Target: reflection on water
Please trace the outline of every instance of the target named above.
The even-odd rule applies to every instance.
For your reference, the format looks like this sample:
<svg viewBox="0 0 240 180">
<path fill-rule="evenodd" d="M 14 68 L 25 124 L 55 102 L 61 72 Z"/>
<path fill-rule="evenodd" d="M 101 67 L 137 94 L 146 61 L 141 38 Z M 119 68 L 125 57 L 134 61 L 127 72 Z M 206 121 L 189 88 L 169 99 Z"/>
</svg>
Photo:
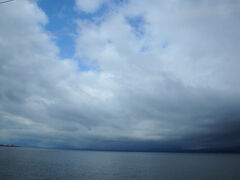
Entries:
<svg viewBox="0 0 240 180">
<path fill-rule="evenodd" d="M 1 147 L 0 150 L 0 179 L 68 179 L 105 180 L 132 180 L 136 179 L 141 180 L 158 180 L 156 179 L 169 180 L 175 179 L 179 180 L 183 179 L 200 180 L 212 179 L 217 180 L 232 180 L 240 180 L 240 155 L 234 154 L 196 154 L 174 153 L 147 153 L 125 152 L 106 152 L 84 151 L 49 150 L 47 149 L 13 148 Z"/>
</svg>

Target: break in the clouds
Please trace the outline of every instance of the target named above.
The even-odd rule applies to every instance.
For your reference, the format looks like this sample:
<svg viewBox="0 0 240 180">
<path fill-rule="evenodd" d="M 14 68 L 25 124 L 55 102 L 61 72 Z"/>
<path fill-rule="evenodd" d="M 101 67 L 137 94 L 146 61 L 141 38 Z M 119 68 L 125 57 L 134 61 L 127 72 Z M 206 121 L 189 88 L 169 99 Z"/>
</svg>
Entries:
<svg viewBox="0 0 240 180">
<path fill-rule="evenodd" d="M 123 1 L 98 0 L 94 1 L 77 0 L 67 5 L 63 3 L 61 9 L 55 9 L 53 4 L 41 6 L 42 1 L 15 0 L 11 2 L 0 5 L 0 143 L 13 144 L 28 146 L 110 150 L 169 151 L 198 150 L 240 150 L 240 63 L 239 59 L 240 55 L 240 1 L 194 1 L 190 0 L 178 1 L 171 0 L 157 1 L 151 0 L 139 1 L 135 0 Z M 66 59 L 63 55 L 68 45 L 74 53 Z M 54 24 L 58 21 L 62 30 L 55 34 Z M 57 12 L 55 19 L 49 9 L 53 9 Z M 65 36 L 72 39 L 64 43 Z M 67 21 L 74 24 L 69 28 Z"/>
</svg>

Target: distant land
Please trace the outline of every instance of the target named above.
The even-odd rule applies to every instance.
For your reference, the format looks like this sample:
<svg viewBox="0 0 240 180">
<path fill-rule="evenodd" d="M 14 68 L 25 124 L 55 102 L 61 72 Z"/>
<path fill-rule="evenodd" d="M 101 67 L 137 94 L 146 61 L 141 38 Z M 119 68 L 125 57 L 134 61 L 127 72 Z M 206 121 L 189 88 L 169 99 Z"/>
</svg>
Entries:
<svg viewBox="0 0 240 180">
<path fill-rule="evenodd" d="M 240 148 L 222 148 L 196 149 L 182 149 L 174 148 L 156 149 L 118 149 L 107 149 L 101 148 L 103 149 L 85 148 L 80 148 L 62 147 L 57 147 L 53 148 L 50 149 L 54 149 L 70 150 L 89 151 L 101 151 L 118 152 L 143 152 L 168 153 L 229 153 L 240 154 Z"/>
<path fill-rule="evenodd" d="M 4 144 L 0 144 L 0 147 L 19 147 L 21 146 L 12 145 Z"/>
<path fill-rule="evenodd" d="M 21 146 L 10 144 L 0 144 L 0 147 L 18 147 L 35 148 L 54 149 L 63 150 L 67 150 L 86 151 L 98 151 L 117 152 L 153 152 L 158 153 L 156 152 L 163 153 L 222 153 L 227 153 L 240 154 L 240 149 L 239 147 L 235 148 L 223 148 L 201 149 L 183 149 L 173 148 L 157 149 L 159 148 L 153 149 L 116 149 L 100 148 L 102 149 L 96 148 L 80 148 L 62 147 L 50 147 L 52 148 L 47 147 L 43 147 L 25 146 Z"/>
</svg>

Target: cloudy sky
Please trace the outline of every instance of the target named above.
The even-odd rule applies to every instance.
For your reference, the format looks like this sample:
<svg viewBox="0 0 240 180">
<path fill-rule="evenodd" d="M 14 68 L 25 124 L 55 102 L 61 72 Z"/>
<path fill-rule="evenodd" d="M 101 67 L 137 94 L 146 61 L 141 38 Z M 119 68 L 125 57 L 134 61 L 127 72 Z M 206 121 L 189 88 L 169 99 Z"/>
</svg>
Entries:
<svg viewBox="0 0 240 180">
<path fill-rule="evenodd" d="M 171 150 L 240 150 L 240 15 L 240 0 L 234 0 L 91 0 L 60 0 L 56 1 L 40 0 L 16 0 L 11 2 L 0 4 L 0 144 L 15 144 L 23 146 L 84 149 L 113 150 L 160 151 Z"/>
</svg>

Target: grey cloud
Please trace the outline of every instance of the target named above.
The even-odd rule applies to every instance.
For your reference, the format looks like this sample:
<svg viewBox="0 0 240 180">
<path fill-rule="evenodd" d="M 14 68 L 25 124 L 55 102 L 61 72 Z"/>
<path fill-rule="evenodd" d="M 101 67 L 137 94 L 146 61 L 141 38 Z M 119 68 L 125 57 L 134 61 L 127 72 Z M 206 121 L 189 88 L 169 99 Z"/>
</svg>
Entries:
<svg viewBox="0 0 240 180">
<path fill-rule="evenodd" d="M 229 10 L 223 15 L 218 11 L 213 15 L 206 16 L 204 9 L 220 6 L 226 8 L 233 7 L 231 3 L 207 4 L 202 1 L 201 8 L 192 1 L 184 1 L 183 5 L 174 6 L 177 12 L 182 12 L 181 7 L 186 10 L 185 14 L 194 14 L 193 18 L 184 16 L 178 17 L 173 14 L 167 19 L 168 12 L 164 11 L 159 12 L 147 1 L 137 2 L 133 13 L 129 11 L 132 5 L 131 1 L 123 5 L 116 11 L 111 12 L 100 24 L 96 25 L 92 22 L 85 23 L 79 22 L 79 33 L 76 39 L 76 57 L 80 58 L 95 59 L 101 71 L 92 70 L 79 72 L 76 61 L 70 59 L 64 60 L 57 56 L 58 49 L 44 28 L 47 18 L 43 11 L 35 3 L 23 0 L 7 6 L 1 6 L 0 53 L 0 143 L 13 143 L 26 146 L 50 147 L 82 149 L 152 151 L 235 150 L 240 150 L 239 143 L 239 129 L 240 115 L 238 111 L 240 107 L 238 60 L 239 54 L 238 47 L 239 41 L 238 31 L 240 26 L 238 22 L 239 12 L 235 10 Z M 134 14 L 143 16 L 148 23 L 144 26 L 146 31 L 142 38 L 137 38 L 124 17 Z M 166 6 L 160 8 L 173 8 L 172 4 L 164 1 Z M 163 49 L 162 44 L 168 40 L 168 46 Z M 189 7 L 194 7 L 199 14 L 195 14 Z M 145 52 L 139 51 L 142 47 L 149 47 Z M 156 15 L 163 15 L 159 20 Z"/>
</svg>

